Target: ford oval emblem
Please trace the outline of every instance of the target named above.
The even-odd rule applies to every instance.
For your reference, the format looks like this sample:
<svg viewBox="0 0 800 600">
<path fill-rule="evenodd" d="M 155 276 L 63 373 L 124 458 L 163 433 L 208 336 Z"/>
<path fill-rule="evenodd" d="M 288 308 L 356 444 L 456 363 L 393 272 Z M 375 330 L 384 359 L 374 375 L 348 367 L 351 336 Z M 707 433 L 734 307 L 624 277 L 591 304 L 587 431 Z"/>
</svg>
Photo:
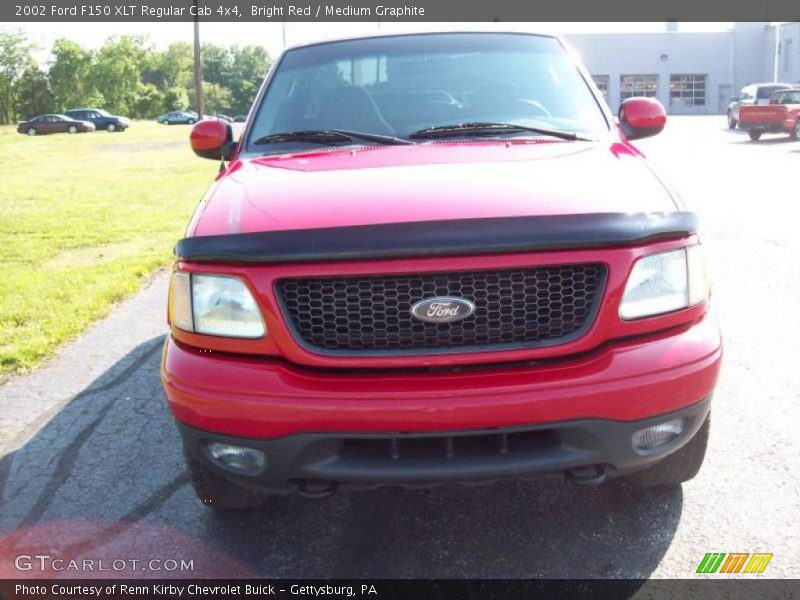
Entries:
<svg viewBox="0 0 800 600">
<path fill-rule="evenodd" d="M 472 302 L 463 298 L 451 297 L 434 297 L 417 302 L 411 308 L 411 312 L 414 317 L 419 320 L 432 323 L 450 323 L 462 320 L 468 317 L 474 313 L 476 308 Z"/>
</svg>

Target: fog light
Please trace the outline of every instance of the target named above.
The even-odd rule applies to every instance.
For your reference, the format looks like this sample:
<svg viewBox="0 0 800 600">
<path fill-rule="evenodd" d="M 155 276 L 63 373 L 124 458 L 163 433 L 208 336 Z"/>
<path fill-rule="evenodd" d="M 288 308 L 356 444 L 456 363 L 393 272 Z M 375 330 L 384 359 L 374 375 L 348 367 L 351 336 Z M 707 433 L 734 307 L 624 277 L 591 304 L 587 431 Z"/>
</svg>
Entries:
<svg viewBox="0 0 800 600">
<path fill-rule="evenodd" d="M 632 438 L 634 449 L 638 451 L 648 451 L 656 449 L 672 441 L 682 434 L 684 430 L 685 422 L 683 418 L 674 420 L 647 427 L 636 432 Z"/>
<path fill-rule="evenodd" d="M 230 470 L 240 472 L 244 474 L 256 474 L 264 469 L 267 461 L 265 455 L 262 451 L 255 449 L 227 444 L 214 442 L 207 446 L 208 455 L 218 464 Z"/>
</svg>

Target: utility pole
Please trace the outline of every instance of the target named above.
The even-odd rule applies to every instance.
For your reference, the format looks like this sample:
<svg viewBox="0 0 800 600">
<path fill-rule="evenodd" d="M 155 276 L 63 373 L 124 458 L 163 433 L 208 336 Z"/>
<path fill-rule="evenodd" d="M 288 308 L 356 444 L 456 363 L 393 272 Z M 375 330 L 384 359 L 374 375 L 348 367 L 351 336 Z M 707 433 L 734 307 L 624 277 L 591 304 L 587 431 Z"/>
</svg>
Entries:
<svg viewBox="0 0 800 600">
<path fill-rule="evenodd" d="M 200 49 L 199 26 L 198 4 L 197 0 L 193 0 L 195 13 L 194 20 L 194 77 L 196 100 L 196 111 L 198 115 L 198 120 L 203 119 L 204 110 L 202 80 L 202 69 Z"/>
<path fill-rule="evenodd" d="M 773 82 L 777 83 L 778 81 L 779 70 L 780 46 L 780 38 L 781 24 L 777 22 L 774 24 L 775 30 L 775 42 L 774 51 L 773 78 Z"/>
</svg>

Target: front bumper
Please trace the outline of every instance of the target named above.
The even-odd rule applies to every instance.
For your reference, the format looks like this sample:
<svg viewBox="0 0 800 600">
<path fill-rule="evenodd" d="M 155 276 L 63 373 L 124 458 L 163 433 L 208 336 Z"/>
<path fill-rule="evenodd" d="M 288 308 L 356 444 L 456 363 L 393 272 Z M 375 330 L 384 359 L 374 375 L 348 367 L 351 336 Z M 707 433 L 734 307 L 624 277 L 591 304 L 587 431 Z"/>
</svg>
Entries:
<svg viewBox="0 0 800 600">
<path fill-rule="evenodd" d="M 168 400 L 190 451 L 213 467 L 204 447 L 212 440 L 263 449 L 270 466 L 257 478 L 224 473 L 228 478 L 277 491 L 290 491 L 316 480 L 340 485 L 419 484 L 447 481 L 472 481 L 562 472 L 579 467 L 601 465 L 613 476 L 651 464 L 689 440 L 705 418 L 719 371 L 723 347 L 715 320 L 709 314 L 696 323 L 654 335 L 610 343 L 590 353 L 567 359 L 522 364 L 407 370 L 324 370 L 296 366 L 281 360 L 209 352 L 186 346 L 167 337 L 162 360 L 162 376 Z M 678 416 L 687 418 L 686 433 L 654 454 L 638 455 L 631 446 L 631 435 L 641 427 Z M 387 443 L 391 457 L 395 447 L 412 447 L 412 464 L 385 458 Z M 463 446 L 488 449 L 483 455 L 463 454 Z M 522 445 L 518 452 L 496 452 L 506 446 Z M 455 449 L 461 445 L 462 453 L 456 460 Z"/>
<path fill-rule="evenodd" d="M 662 459 L 682 446 L 696 434 L 710 410 L 710 397 L 687 408 L 645 420 L 629 422 L 589 419 L 546 424 L 528 427 L 501 428 L 472 431 L 391 434 L 307 433 L 269 440 L 245 439 L 214 434 L 179 424 L 185 447 L 202 463 L 240 485 L 280 494 L 298 492 L 308 495 L 326 495 L 340 488 L 372 488 L 384 486 L 421 487 L 446 483 L 483 483 L 508 478 L 524 478 L 565 475 L 577 483 L 595 483 L 642 469 Z M 243 475 L 219 465 L 208 455 L 208 444 L 216 442 L 258 449 L 266 456 L 266 466 L 260 473 Z M 680 436 L 654 450 L 643 452 L 635 450 L 632 442 L 633 434 L 642 428 L 681 418 L 686 427 Z"/>
</svg>

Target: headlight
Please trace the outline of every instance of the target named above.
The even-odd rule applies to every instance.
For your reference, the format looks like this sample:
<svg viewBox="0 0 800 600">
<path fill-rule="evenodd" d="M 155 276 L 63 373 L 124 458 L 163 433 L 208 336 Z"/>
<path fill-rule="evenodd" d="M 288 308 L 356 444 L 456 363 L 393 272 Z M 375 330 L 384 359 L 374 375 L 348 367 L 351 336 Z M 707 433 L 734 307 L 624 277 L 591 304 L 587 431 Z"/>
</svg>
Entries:
<svg viewBox="0 0 800 600">
<path fill-rule="evenodd" d="M 217 275 L 205 275 L 174 272 L 170 289 L 169 310 L 171 324 L 181 329 L 196 333 L 226 337 L 243 338 L 260 338 L 266 336 L 266 328 L 260 311 L 252 295 L 245 284 L 239 278 Z"/>
<path fill-rule="evenodd" d="M 708 295 L 708 287 L 702 250 L 698 244 L 690 247 L 645 256 L 638 259 L 628 279 L 619 311 L 620 318 L 627 320 L 662 314 L 693 306 L 706 300 Z"/>
</svg>

